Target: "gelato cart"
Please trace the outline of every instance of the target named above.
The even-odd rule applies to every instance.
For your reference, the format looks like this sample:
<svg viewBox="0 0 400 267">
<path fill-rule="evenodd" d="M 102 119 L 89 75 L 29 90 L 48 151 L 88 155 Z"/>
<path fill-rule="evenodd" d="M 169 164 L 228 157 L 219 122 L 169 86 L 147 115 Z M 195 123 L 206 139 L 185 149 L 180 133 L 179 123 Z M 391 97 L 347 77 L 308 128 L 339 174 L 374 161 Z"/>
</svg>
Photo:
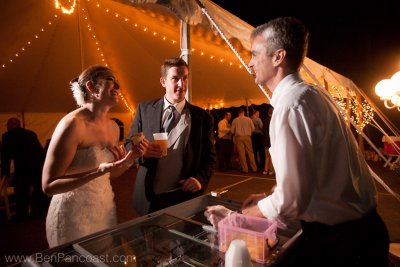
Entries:
<svg viewBox="0 0 400 267">
<path fill-rule="evenodd" d="M 237 212 L 240 208 L 241 204 L 226 198 L 209 194 L 182 203 L 138 218 L 111 228 L 57 247 L 36 253 L 30 256 L 23 266 L 224 266 L 224 253 L 220 251 L 219 246 L 218 232 L 212 227 L 203 214 L 207 206 L 222 205 Z M 280 241 L 269 252 L 265 263 L 253 262 L 253 266 L 272 266 L 282 256 L 282 252 L 291 244 L 297 235 L 295 230 L 278 230 L 277 235 Z"/>
</svg>

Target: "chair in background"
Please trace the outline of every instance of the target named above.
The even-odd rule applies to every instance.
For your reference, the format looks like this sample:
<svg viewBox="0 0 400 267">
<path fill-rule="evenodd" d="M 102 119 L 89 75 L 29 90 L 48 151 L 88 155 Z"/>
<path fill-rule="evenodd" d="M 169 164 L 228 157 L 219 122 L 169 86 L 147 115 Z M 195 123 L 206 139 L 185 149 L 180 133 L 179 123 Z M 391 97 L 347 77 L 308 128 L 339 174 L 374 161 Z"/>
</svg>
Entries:
<svg viewBox="0 0 400 267">
<path fill-rule="evenodd" d="M 16 201 L 12 200 L 12 196 L 14 196 L 14 187 L 8 186 L 8 179 L 6 176 L 2 176 L 4 177 L 1 177 L 0 186 L 0 197 L 1 195 L 0 204 L 0 210 L 5 210 L 6 212 L 6 216 L 7 220 L 11 220 L 11 217 L 16 214 L 15 213 L 15 202 Z"/>
<path fill-rule="evenodd" d="M 384 165 L 384 167 L 385 167 L 389 166 L 392 170 L 399 166 L 400 162 L 400 137 L 396 136 L 383 136 L 382 141 L 384 145 L 384 153 L 388 158 Z"/>
</svg>

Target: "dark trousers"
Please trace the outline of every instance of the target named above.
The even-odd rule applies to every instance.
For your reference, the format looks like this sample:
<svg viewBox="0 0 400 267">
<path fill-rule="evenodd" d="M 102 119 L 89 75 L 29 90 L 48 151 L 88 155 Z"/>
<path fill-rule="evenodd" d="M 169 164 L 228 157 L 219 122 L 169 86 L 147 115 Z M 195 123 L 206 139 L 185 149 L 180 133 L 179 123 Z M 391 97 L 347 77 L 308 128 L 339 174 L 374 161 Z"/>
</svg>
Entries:
<svg viewBox="0 0 400 267">
<path fill-rule="evenodd" d="M 15 193 L 16 211 L 16 215 L 17 219 L 22 220 L 29 218 L 30 196 L 31 184 L 28 177 L 15 176 L 13 182 L 14 189 Z"/>
<path fill-rule="evenodd" d="M 42 190 L 41 181 L 41 172 L 40 175 L 30 174 L 18 175 L 14 177 L 13 184 L 15 192 L 16 210 L 16 220 L 25 220 L 30 216 L 37 217 L 41 217 L 46 215 L 51 198 L 44 194 Z"/>
<path fill-rule="evenodd" d="M 259 133 L 255 133 L 251 135 L 252 144 L 253 148 L 254 156 L 256 163 L 258 169 L 262 169 L 264 168 L 265 160 L 265 146 L 263 143 L 263 135 Z"/>
<path fill-rule="evenodd" d="M 350 266 L 354 267 L 363 266 L 388 267 L 389 236 L 387 229 L 383 221 L 375 210 L 361 219 L 332 226 L 319 223 L 314 223 L 302 222 L 302 228 L 303 232 L 295 242 L 285 251 L 283 251 L 278 261 L 272 266 L 294 266 L 299 267 L 303 266 L 312 267 L 322 266 L 327 267 Z"/>
<path fill-rule="evenodd" d="M 218 168 L 220 171 L 224 171 L 228 170 L 232 168 L 231 163 L 233 151 L 233 141 L 230 139 L 224 139 L 222 138 L 218 140 L 219 144 L 218 149 Z"/>
</svg>

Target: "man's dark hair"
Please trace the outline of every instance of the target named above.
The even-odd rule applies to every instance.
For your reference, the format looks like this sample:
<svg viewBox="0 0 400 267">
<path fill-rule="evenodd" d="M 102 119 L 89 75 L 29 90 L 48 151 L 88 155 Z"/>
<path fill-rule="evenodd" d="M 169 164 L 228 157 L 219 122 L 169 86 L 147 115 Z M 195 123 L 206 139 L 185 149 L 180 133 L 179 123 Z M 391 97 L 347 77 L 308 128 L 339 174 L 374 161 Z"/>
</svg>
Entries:
<svg viewBox="0 0 400 267">
<path fill-rule="evenodd" d="M 166 77 L 169 69 L 173 67 L 179 67 L 184 66 L 188 68 L 189 68 L 187 62 L 180 58 L 168 58 L 170 59 L 165 59 L 161 67 L 161 77 Z"/>
</svg>

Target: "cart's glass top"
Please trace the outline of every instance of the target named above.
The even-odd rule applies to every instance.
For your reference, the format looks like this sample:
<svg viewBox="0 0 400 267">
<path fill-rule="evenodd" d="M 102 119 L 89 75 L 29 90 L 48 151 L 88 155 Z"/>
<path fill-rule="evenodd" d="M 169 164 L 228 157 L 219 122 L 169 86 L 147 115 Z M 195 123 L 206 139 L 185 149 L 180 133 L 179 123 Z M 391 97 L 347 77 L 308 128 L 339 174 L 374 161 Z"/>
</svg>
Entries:
<svg viewBox="0 0 400 267">
<path fill-rule="evenodd" d="M 137 224 L 98 236 L 88 240 L 83 241 L 74 245 L 74 247 L 78 252 L 87 257 L 110 266 L 223 266 L 221 254 L 217 247 L 217 233 L 204 230 L 203 225 L 165 214 L 163 214 Z"/>
</svg>

